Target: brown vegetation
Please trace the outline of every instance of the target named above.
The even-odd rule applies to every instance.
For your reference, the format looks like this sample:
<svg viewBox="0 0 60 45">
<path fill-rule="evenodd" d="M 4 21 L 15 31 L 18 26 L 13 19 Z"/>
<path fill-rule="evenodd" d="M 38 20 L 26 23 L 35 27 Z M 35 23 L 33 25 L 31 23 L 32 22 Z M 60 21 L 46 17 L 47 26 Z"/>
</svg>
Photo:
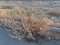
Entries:
<svg viewBox="0 0 60 45">
<path fill-rule="evenodd" d="M 28 37 L 25 38 L 31 38 L 34 37 L 37 40 L 37 39 L 42 37 L 42 38 L 46 38 L 50 40 L 56 40 L 56 39 L 59 39 L 60 37 L 59 36 L 57 36 L 57 33 L 54 32 L 53 31 L 48 30 L 48 28 L 45 26 L 46 23 L 48 25 L 47 23 L 48 21 L 47 22 L 45 22 L 45 20 L 43 20 L 43 18 L 42 19 L 41 18 L 40 19 L 38 17 L 34 15 L 32 16 L 32 15 L 31 16 L 27 16 L 27 15 L 23 16 L 23 14 L 21 14 L 20 18 L 21 18 L 22 21 L 23 23 L 23 26 L 25 30 L 30 34 L 32 34 L 30 36 L 28 35 Z M 48 19 L 48 18 L 47 18 Z M 50 21 L 50 20 L 49 21 Z M 57 37 L 56 37 L 57 36 Z"/>
<path fill-rule="evenodd" d="M 11 14 L 11 12 L 10 13 L 7 13 L 6 11 L 5 12 L 4 11 L 1 11 L 0 15 L 1 14 L 1 17 L 0 18 L 1 18 L 0 23 L 2 23 L 3 26 L 1 26 L 8 29 L 11 29 L 14 32 L 12 34 L 15 35 L 17 39 L 18 38 L 20 40 L 21 38 L 27 38 L 27 39 L 31 39 L 36 41 L 42 38 L 44 38 L 44 39 L 49 39 L 49 40 L 57 40 L 60 39 L 60 35 L 59 35 L 60 33 L 56 33 L 56 32 L 52 31 L 47 28 L 47 25 L 50 25 L 53 24 L 53 21 L 47 18 L 44 14 L 42 14 L 42 12 L 44 13 L 43 11 L 42 12 L 39 10 L 40 14 L 34 11 L 32 11 L 31 10 L 29 11 L 28 9 L 24 9 L 24 8 L 19 8 L 19 10 L 17 9 L 13 10 L 18 12 L 18 14 L 16 12 L 14 12 L 12 10 L 13 14 Z M 7 14 L 5 15 L 5 14 Z M 31 11 L 31 12 L 30 11 Z M 15 14 L 14 13 L 15 13 Z M 36 14 L 35 14 L 36 13 Z M 8 15 L 7 15 L 8 14 Z M 2 17 L 2 18 L 1 17 Z"/>
</svg>

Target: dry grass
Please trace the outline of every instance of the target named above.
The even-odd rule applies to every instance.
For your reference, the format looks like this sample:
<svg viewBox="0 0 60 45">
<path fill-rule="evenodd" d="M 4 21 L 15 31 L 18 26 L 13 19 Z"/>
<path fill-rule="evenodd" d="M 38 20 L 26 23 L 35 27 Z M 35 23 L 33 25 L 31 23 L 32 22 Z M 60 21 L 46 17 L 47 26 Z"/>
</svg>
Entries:
<svg viewBox="0 0 60 45">
<path fill-rule="evenodd" d="M 59 35 L 60 33 L 55 33 L 54 31 L 49 30 L 46 25 L 50 25 L 53 24 L 53 21 L 50 20 L 50 19 L 47 18 L 44 13 L 41 9 L 40 10 L 38 9 L 38 10 L 31 10 L 30 11 L 28 9 L 25 9 L 25 8 L 17 8 L 12 11 L 12 10 L 8 10 L 7 11 L 6 10 L 4 11 L 5 10 L 1 11 L 1 13 L 0 13 L 1 16 L 0 16 L 1 20 L 0 20 L 0 23 L 3 25 L 0 25 L 1 26 L 8 29 L 11 29 L 13 32 L 12 34 L 17 38 L 20 40 L 21 38 L 32 39 L 32 40 L 38 41 L 39 39 L 44 38 L 44 39 L 49 39 L 49 40 L 57 40 L 60 39 L 60 35 Z M 37 13 L 38 11 L 39 13 Z M 39 11 L 38 10 L 39 10 Z M 36 12 L 35 12 L 36 11 Z"/>
<path fill-rule="evenodd" d="M 46 38 L 50 40 L 55 40 L 60 38 L 59 36 L 56 37 L 57 34 L 55 32 L 48 30 L 48 28 L 44 25 L 47 24 L 48 25 L 46 21 L 47 20 L 43 20 L 44 17 L 40 18 L 41 17 L 40 15 L 38 19 L 37 15 L 26 16 L 28 15 L 23 16 L 23 14 L 20 15 L 20 16 L 20 17 L 22 21 L 24 29 L 28 32 L 28 36 L 25 37 L 28 38 L 35 38 L 35 40 L 39 40 L 41 38 Z M 48 18 L 47 19 L 50 21 Z M 29 35 L 30 35 L 30 36 L 29 37 Z"/>
</svg>

